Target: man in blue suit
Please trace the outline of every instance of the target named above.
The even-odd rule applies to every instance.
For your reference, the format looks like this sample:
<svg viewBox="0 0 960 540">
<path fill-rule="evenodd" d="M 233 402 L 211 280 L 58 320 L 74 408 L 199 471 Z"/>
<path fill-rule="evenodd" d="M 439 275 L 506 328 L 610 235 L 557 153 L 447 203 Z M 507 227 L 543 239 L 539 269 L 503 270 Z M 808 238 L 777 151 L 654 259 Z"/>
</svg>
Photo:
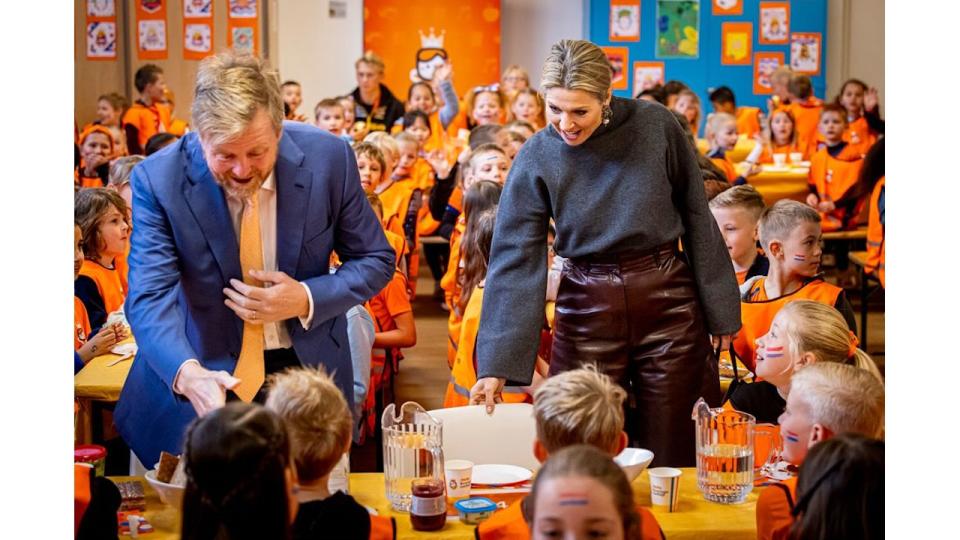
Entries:
<svg viewBox="0 0 960 540">
<path fill-rule="evenodd" d="M 322 365 L 333 377 L 349 402 L 353 397 L 353 379 L 344 313 L 382 290 L 393 274 L 395 256 L 362 191 L 352 149 L 342 140 L 305 124 L 283 123 L 283 106 L 277 74 L 257 58 L 226 53 L 205 59 L 198 73 L 192 114 L 195 131 L 139 165 L 133 173 L 133 231 L 129 260 L 129 292 L 124 309 L 140 348 L 116 407 L 115 422 L 121 435 L 145 466 L 153 466 L 162 450 L 180 454 L 187 424 L 232 399 L 263 401 L 265 376 L 294 365 Z M 334 274 L 329 274 L 329 258 L 334 249 L 344 265 Z"/>
</svg>

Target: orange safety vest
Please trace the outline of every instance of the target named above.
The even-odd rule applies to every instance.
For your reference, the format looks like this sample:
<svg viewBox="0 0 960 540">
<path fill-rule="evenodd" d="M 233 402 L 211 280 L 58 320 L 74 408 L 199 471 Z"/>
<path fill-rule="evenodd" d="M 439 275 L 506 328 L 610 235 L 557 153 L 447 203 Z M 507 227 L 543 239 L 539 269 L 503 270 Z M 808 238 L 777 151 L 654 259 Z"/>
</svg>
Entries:
<svg viewBox="0 0 960 540">
<path fill-rule="evenodd" d="M 470 390 L 475 384 L 477 380 L 477 368 L 475 350 L 477 334 L 479 329 L 483 296 L 483 287 L 476 286 L 466 306 L 460 326 L 460 332 L 457 352 L 451 373 L 450 381 L 447 386 L 443 404 L 444 408 L 469 405 L 469 398 Z M 508 403 L 515 403 L 532 402 L 532 397 L 519 387 L 507 387 L 503 389 L 503 402 Z"/>
<path fill-rule="evenodd" d="M 91 475 L 92 469 L 88 466 L 82 464 L 74 463 L 74 493 L 75 511 L 74 513 L 75 535 L 78 531 L 82 518 L 92 499 L 91 482 Z"/>
<path fill-rule="evenodd" d="M 815 187 L 818 196 L 821 201 L 838 201 L 845 197 L 850 190 L 857 184 L 863 163 L 863 154 L 858 146 L 846 145 L 836 158 L 831 156 L 825 147 L 818 150 L 811 158 L 811 164 L 809 174 L 808 183 Z M 845 209 L 839 207 L 828 213 L 820 212 L 822 223 L 821 227 L 824 232 L 836 231 L 854 225 L 862 207 L 862 200 L 852 216 L 848 216 Z"/>
<path fill-rule="evenodd" d="M 747 136 L 751 138 L 760 132 L 760 109 L 755 107 L 739 107 L 736 111 L 736 124 L 738 134 Z"/>
<path fill-rule="evenodd" d="M 779 538 L 787 538 L 786 534 L 793 523 L 792 512 L 796 502 L 797 477 L 792 477 L 784 481 L 768 485 L 761 490 L 757 501 L 756 510 L 757 540 L 771 540 Z"/>
<path fill-rule="evenodd" d="M 874 189 L 870 198 L 867 234 L 867 250 L 866 271 L 875 272 L 881 284 L 885 289 L 885 224 L 880 221 L 879 199 L 885 188 L 885 177 L 881 177 Z"/>
<path fill-rule="evenodd" d="M 460 332 L 460 324 L 462 316 L 459 311 L 460 289 L 457 279 L 457 272 L 460 262 L 460 254 L 461 240 L 465 230 L 465 216 L 461 213 L 450 239 L 451 246 L 447 269 L 441 280 L 441 287 L 445 293 L 445 302 L 449 308 L 448 325 L 448 342 L 447 353 L 448 365 L 452 368 L 455 361 Z"/>
<path fill-rule="evenodd" d="M 812 96 L 807 101 L 790 103 L 786 108 L 793 114 L 795 121 L 795 130 L 797 134 L 797 141 L 799 146 L 807 155 L 811 155 L 816 149 L 819 118 L 823 108 L 823 102 Z"/>
<path fill-rule="evenodd" d="M 105 309 L 108 314 L 122 308 L 127 293 L 128 292 L 115 261 L 115 269 L 109 269 L 96 262 L 89 260 L 84 260 L 81 267 L 80 275 L 89 277 L 94 281 L 103 300 Z"/>
<path fill-rule="evenodd" d="M 477 526 L 475 535 L 478 540 L 529 540 L 532 536 L 523 516 L 522 508 L 523 500 L 515 502 L 504 509 L 497 510 L 486 520 L 482 522 Z M 640 516 L 641 530 L 640 540 L 663 540 L 665 537 L 654 515 L 648 509 L 637 504 L 636 509 Z"/>
<path fill-rule="evenodd" d="M 370 517 L 370 540 L 396 540 L 396 529 L 394 519 L 393 517 L 372 515 Z"/>
<path fill-rule="evenodd" d="M 75 340 L 75 351 L 82 347 L 86 343 L 91 331 L 91 327 L 86 309 L 81 299 L 75 296 L 74 299 L 74 316 L 75 332 L 74 336 Z"/>
<path fill-rule="evenodd" d="M 406 263 L 406 272 L 408 280 L 408 288 L 415 293 L 416 283 L 419 267 L 419 233 L 415 227 L 413 238 L 406 237 L 406 233 L 403 226 L 411 203 L 414 197 L 419 198 L 422 192 L 411 178 L 406 178 L 395 180 L 392 185 L 379 194 L 384 210 L 384 221 L 387 229 L 403 236 L 406 240 L 408 247 L 405 257 Z"/>
<path fill-rule="evenodd" d="M 423 205 L 419 210 L 417 230 L 419 236 L 421 237 L 433 235 L 437 230 L 439 228 L 440 222 L 434 219 L 427 205 Z"/>
<path fill-rule="evenodd" d="M 742 326 L 733 343 L 736 353 L 744 364 L 751 372 L 755 372 L 756 356 L 756 340 L 767 333 L 775 316 L 783 306 L 790 302 L 801 299 L 812 300 L 834 307 L 843 289 L 828 283 L 820 277 L 815 277 L 806 282 L 801 288 L 794 292 L 774 299 L 767 299 L 764 287 L 765 277 L 761 277 L 752 283 L 749 290 L 741 301 Z"/>
<path fill-rule="evenodd" d="M 878 140 L 877 134 L 871 131 L 865 117 L 861 117 L 849 123 L 843 134 L 843 140 L 853 146 L 860 147 L 864 153 Z"/>
<path fill-rule="evenodd" d="M 123 115 L 122 126 L 131 125 L 138 129 L 138 143 L 140 148 L 144 150 L 148 140 L 157 133 L 168 132 L 171 125 L 171 114 L 167 105 L 160 103 L 154 103 L 148 107 L 142 101 L 138 100 Z"/>
<path fill-rule="evenodd" d="M 735 166 L 726 156 L 722 158 L 710 158 L 712 162 L 720 168 L 725 174 L 727 181 L 734 182 L 738 176 Z"/>
</svg>

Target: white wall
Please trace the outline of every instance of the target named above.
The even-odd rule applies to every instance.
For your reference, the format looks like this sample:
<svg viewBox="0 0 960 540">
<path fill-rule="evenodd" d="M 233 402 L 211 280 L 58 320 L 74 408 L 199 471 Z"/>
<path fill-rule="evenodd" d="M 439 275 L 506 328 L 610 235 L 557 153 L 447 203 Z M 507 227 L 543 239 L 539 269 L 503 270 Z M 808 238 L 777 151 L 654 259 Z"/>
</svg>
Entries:
<svg viewBox="0 0 960 540">
<path fill-rule="evenodd" d="M 344 0 L 347 6 L 346 19 L 333 19 L 329 17 L 329 0 L 270 0 L 270 16 L 268 21 L 271 43 L 270 55 L 276 64 L 283 80 L 292 79 L 301 82 L 303 93 L 303 103 L 298 111 L 313 121 L 313 107 L 322 99 L 344 94 L 356 87 L 353 62 L 362 55 L 363 36 L 362 32 L 363 0 Z"/>
<path fill-rule="evenodd" d="M 850 78 L 858 78 L 870 85 L 878 88 L 881 108 L 881 112 L 884 116 L 885 84 L 885 19 L 884 0 L 829 0 L 828 5 L 827 94 L 826 99 L 832 99 L 838 93 L 843 82 Z"/>
<path fill-rule="evenodd" d="M 541 68 L 552 44 L 561 39 L 582 39 L 584 35 L 584 19 L 587 11 L 587 0 L 501 0 L 501 70 L 512 64 L 518 64 L 526 68 L 531 77 L 531 82 L 534 87 L 539 86 Z"/>
</svg>

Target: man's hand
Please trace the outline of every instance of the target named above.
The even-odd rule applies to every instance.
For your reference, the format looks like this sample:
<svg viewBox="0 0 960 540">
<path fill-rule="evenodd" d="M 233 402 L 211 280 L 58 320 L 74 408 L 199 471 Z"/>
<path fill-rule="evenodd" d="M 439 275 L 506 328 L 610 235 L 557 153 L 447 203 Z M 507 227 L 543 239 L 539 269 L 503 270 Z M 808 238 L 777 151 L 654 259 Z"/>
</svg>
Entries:
<svg viewBox="0 0 960 540">
<path fill-rule="evenodd" d="M 174 391 L 183 395 L 190 401 L 198 416 L 202 416 L 211 411 L 224 406 L 226 398 L 226 390 L 235 388 L 241 381 L 224 371 L 210 371 L 193 362 L 189 362 L 183 365 L 175 383 Z"/>
<path fill-rule="evenodd" d="M 306 317 L 309 312 L 309 302 L 306 291 L 300 283 L 283 272 L 251 270 L 250 275 L 263 283 L 265 287 L 256 287 L 235 279 L 230 280 L 231 287 L 222 289 L 226 297 L 225 304 L 237 314 L 244 321 L 257 324 L 277 322 L 296 317 Z"/>
<path fill-rule="evenodd" d="M 492 414 L 496 403 L 503 403 L 502 393 L 506 380 L 503 378 L 487 377 L 478 380 L 470 391 L 470 405 L 485 404 L 487 414 Z"/>
</svg>

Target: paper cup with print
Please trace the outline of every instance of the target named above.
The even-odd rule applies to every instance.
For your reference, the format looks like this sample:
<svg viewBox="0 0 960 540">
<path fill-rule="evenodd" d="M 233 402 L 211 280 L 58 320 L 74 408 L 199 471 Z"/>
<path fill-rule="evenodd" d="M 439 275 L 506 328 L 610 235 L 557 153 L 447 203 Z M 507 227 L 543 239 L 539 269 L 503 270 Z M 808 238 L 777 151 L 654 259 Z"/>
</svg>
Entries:
<svg viewBox="0 0 960 540">
<path fill-rule="evenodd" d="M 447 460 L 444 465 L 446 482 L 447 498 L 451 500 L 456 500 L 469 497 L 472 478 L 473 462 L 466 460 Z"/>
<path fill-rule="evenodd" d="M 676 511 L 678 504 L 679 487 L 680 477 L 683 472 L 679 469 L 668 467 L 657 467 L 659 468 L 648 469 L 651 489 L 651 500 L 653 505 L 662 506 L 667 506 L 670 512 Z"/>
</svg>

